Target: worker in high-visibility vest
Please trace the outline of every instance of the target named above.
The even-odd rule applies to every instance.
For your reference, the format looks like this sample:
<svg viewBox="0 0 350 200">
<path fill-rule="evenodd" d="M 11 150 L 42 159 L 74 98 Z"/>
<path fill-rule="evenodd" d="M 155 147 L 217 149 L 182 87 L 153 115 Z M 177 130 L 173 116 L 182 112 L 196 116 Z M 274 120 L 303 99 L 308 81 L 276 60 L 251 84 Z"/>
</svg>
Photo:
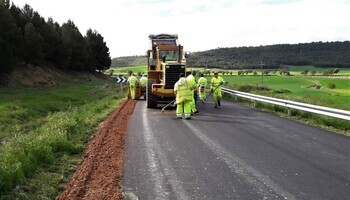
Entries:
<svg viewBox="0 0 350 200">
<path fill-rule="evenodd" d="M 200 101 L 202 101 L 203 104 L 205 102 L 205 98 L 206 94 L 205 89 L 207 85 L 207 80 L 208 79 L 204 78 L 204 74 L 202 73 L 200 78 L 198 80 L 198 94 Z"/>
<path fill-rule="evenodd" d="M 140 88 L 141 92 L 141 96 L 143 96 L 143 99 L 146 100 L 146 90 L 147 84 L 148 78 L 147 80 L 146 74 L 143 74 L 139 81 Z"/>
<path fill-rule="evenodd" d="M 197 71 L 192 71 L 190 75 L 186 76 L 188 77 L 186 78 L 189 84 L 190 88 L 192 92 L 191 110 L 192 113 L 198 113 L 197 109 L 196 108 L 195 100 L 194 95 L 195 95 L 194 93 L 197 86 L 195 78 L 196 72 Z"/>
<path fill-rule="evenodd" d="M 130 94 L 132 99 L 135 99 L 136 89 L 137 83 L 138 85 L 138 79 L 133 75 L 135 74 L 130 74 L 132 75 L 128 78 L 127 82 L 128 82 Z"/>
<path fill-rule="evenodd" d="M 211 91 L 213 95 L 214 103 L 215 104 L 214 108 L 218 108 L 218 106 L 221 106 L 221 102 L 220 102 L 222 98 L 221 87 L 222 84 L 224 84 L 224 81 L 222 77 L 217 75 L 219 74 L 216 72 L 215 71 L 214 76 L 211 80 Z"/>
<path fill-rule="evenodd" d="M 190 88 L 190 86 L 186 78 L 185 79 L 185 74 L 181 73 L 180 75 L 180 79 L 175 83 L 174 88 L 174 92 L 176 95 L 176 102 L 177 106 L 176 113 L 178 119 L 182 119 L 183 114 L 185 115 L 185 119 L 191 119 L 191 104 L 193 96 L 192 91 Z"/>
<path fill-rule="evenodd" d="M 140 81 L 140 86 L 142 87 L 146 87 L 147 81 L 147 79 L 146 74 L 143 74 L 142 77 L 141 76 L 139 83 Z"/>
</svg>

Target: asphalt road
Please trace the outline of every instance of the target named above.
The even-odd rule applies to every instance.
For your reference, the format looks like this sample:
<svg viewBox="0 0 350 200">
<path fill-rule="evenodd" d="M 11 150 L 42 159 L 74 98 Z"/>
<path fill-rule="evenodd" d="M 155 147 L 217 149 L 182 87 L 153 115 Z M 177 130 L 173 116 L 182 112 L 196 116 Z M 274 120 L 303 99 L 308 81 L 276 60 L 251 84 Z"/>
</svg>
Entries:
<svg viewBox="0 0 350 200">
<path fill-rule="evenodd" d="M 148 200 L 163 199 L 245 199 L 294 199 L 337 200 L 350 199 L 350 138 L 266 113 L 231 102 L 223 101 L 221 108 L 215 110 L 211 100 L 203 106 L 200 102 L 197 107 L 200 112 L 190 120 L 177 120 L 175 114 L 175 110 L 167 110 L 162 114 L 160 109 L 147 109 L 145 101 L 138 101 L 133 114 L 129 120 L 124 169 L 122 183 L 122 189 L 125 199 L 144 199 Z"/>
</svg>

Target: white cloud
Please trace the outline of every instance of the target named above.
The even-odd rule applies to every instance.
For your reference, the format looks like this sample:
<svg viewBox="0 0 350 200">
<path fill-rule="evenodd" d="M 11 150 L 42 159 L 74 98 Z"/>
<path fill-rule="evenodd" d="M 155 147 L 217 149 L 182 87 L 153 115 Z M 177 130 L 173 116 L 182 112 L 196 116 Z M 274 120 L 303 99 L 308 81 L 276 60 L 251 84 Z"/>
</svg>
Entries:
<svg viewBox="0 0 350 200">
<path fill-rule="evenodd" d="M 61 24 L 71 18 L 84 35 L 88 28 L 96 29 L 105 39 L 110 49 L 111 56 L 144 55 L 148 48 L 148 35 L 152 33 L 177 33 L 181 44 L 189 51 L 202 51 L 219 47 L 252 46 L 286 43 L 296 43 L 318 41 L 339 41 L 349 40 L 350 30 L 350 0 L 344 0 L 258 0 L 157 0 L 103 0 L 97 1 L 83 0 L 14 0 L 15 4 L 21 7 L 27 2 L 31 6 L 45 18 L 52 16 L 53 19 Z"/>
</svg>

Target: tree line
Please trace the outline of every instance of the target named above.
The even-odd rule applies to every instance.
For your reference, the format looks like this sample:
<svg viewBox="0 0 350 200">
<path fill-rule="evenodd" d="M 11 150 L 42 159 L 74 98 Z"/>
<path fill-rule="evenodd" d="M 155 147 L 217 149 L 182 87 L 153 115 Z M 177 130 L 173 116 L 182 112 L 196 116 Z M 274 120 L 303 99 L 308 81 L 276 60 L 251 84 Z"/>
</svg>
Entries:
<svg viewBox="0 0 350 200">
<path fill-rule="evenodd" d="M 9 0 L 0 0 L 0 73 L 6 73 L 11 72 L 13 66 L 19 63 L 40 65 L 41 63 L 48 62 L 54 63 L 61 68 L 79 71 L 91 71 L 108 69 L 111 64 L 111 60 L 109 50 L 103 37 L 96 30 L 88 29 L 85 36 L 82 35 L 77 27 L 72 20 L 69 20 L 61 26 L 51 18 L 46 21 L 39 13 L 35 11 L 27 4 L 21 9 Z"/>
<path fill-rule="evenodd" d="M 221 48 L 199 52 L 193 52 L 187 60 L 187 66 L 190 67 L 216 68 L 220 68 L 224 70 L 231 69 L 261 69 L 262 67 L 265 69 L 278 69 L 284 65 L 312 65 L 319 68 L 350 68 L 350 41 L 345 41 L 343 42 L 318 42 L 294 44 L 284 44 L 253 47 L 245 47 Z M 134 66 L 147 65 L 147 60 L 146 56 L 128 56 L 122 57 L 113 58 L 111 68 L 117 67 Z"/>
<path fill-rule="evenodd" d="M 230 69 L 260 69 L 262 66 L 266 69 L 276 69 L 283 65 L 311 65 L 322 68 L 350 68 L 350 41 L 345 41 L 343 42 L 318 42 L 294 44 L 284 44 L 253 47 L 220 48 L 201 52 L 196 52 L 192 53 L 187 61 L 188 66 L 193 67 L 215 68 Z"/>
</svg>

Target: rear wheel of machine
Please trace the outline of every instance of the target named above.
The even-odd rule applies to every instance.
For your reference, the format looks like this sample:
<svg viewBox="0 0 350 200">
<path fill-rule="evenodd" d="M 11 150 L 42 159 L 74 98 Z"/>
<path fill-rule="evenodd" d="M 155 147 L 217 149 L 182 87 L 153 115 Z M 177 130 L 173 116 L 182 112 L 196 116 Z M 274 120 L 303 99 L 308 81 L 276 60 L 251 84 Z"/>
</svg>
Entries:
<svg viewBox="0 0 350 200">
<path fill-rule="evenodd" d="M 147 107 L 150 108 L 156 108 L 157 106 L 157 101 L 158 97 L 152 93 L 152 84 L 156 81 L 154 80 L 148 80 L 146 92 Z"/>
</svg>

